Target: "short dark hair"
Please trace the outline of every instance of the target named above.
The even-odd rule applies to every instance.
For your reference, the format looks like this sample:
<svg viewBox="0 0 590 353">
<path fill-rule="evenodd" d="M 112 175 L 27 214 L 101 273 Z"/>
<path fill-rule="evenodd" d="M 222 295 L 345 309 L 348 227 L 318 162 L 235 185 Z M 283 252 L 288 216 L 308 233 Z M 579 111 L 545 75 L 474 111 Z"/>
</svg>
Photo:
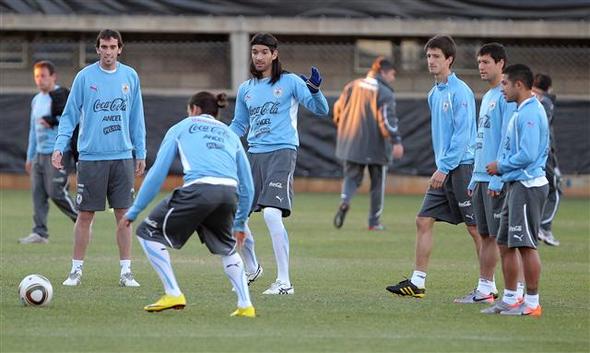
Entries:
<svg viewBox="0 0 590 353">
<path fill-rule="evenodd" d="M 33 65 L 33 69 L 44 68 L 46 68 L 49 72 L 50 75 L 54 75 L 56 71 L 55 66 L 51 61 L 47 60 L 40 60 L 42 61 L 38 61 Z"/>
<path fill-rule="evenodd" d="M 437 48 L 441 50 L 446 58 L 453 57 L 453 59 L 450 64 L 451 67 L 454 63 L 456 58 L 456 45 L 452 37 L 447 35 L 436 35 L 428 40 L 424 48 L 425 53 L 429 49 Z"/>
<path fill-rule="evenodd" d="M 504 68 L 507 63 L 507 57 L 506 53 L 505 48 L 502 44 L 495 42 L 490 42 L 492 43 L 487 43 L 483 45 L 477 52 L 477 56 L 481 56 L 488 55 L 493 59 L 496 64 L 501 60 L 505 61 L 504 62 Z"/>
<path fill-rule="evenodd" d="M 382 56 L 378 56 L 373 62 L 370 71 L 375 74 L 379 73 L 381 71 L 385 71 L 394 70 L 395 68 L 391 61 Z"/>
<path fill-rule="evenodd" d="M 214 117 L 217 117 L 219 108 L 224 108 L 227 104 L 227 97 L 225 93 L 221 93 L 216 95 L 206 91 L 202 91 L 195 94 L 189 99 L 188 103 L 189 107 L 197 106 L 201 108 L 202 114 L 208 114 Z"/>
<path fill-rule="evenodd" d="M 96 48 L 99 48 L 101 39 L 105 40 L 111 38 L 116 39 L 118 42 L 118 47 L 121 48 L 123 47 L 123 42 L 121 34 L 118 31 L 109 29 L 105 29 L 100 31 L 97 37 L 96 42 Z"/>
<path fill-rule="evenodd" d="M 250 44 L 251 47 L 255 45 L 263 45 L 268 47 L 273 54 L 275 50 L 277 50 L 279 42 L 272 34 L 268 33 L 257 33 L 252 37 Z M 280 78 L 281 74 L 285 72 L 282 68 L 282 66 L 278 56 L 272 63 L 272 69 L 269 84 L 273 84 L 277 82 Z M 252 60 L 250 62 L 250 72 L 252 76 L 258 79 L 262 79 L 262 73 L 257 71 L 254 64 Z"/>
<path fill-rule="evenodd" d="M 513 82 L 520 81 L 524 84 L 527 89 L 531 89 L 533 84 L 533 74 L 530 68 L 523 64 L 514 64 L 504 68 L 503 72 L 507 77 L 507 79 Z"/>
<path fill-rule="evenodd" d="M 549 90 L 552 85 L 552 80 L 550 76 L 546 74 L 538 73 L 534 76 L 533 85 L 533 86 L 542 90 L 546 92 Z"/>
</svg>

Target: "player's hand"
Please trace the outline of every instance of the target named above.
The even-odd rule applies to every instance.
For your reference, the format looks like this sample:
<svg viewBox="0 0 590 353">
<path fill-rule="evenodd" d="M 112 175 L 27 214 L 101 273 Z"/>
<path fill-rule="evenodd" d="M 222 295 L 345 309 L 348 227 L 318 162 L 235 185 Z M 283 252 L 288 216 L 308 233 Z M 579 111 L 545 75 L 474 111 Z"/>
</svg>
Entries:
<svg viewBox="0 0 590 353">
<path fill-rule="evenodd" d="M 53 152 L 51 160 L 53 166 L 57 169 L 64 169 L 64 167 L 62 163 L 62 152 L 57 150 Z"/>
<path fill-rule="evenodd" d="M 119 223 L 119 227 L 122 228 L 127 228 L 131 226 L 132 221 L 128 219 L 126 215 L 125 216 L 124 214 Z"/>
<path fill-rule="evenodd" d="M 300 76 L 307 85 L 307 86 L 311 93 L 315 94 L 319 91 L 322 80 L 321 74 L 320 74 L 319 70 L 315 67 L 311 67 L 311 75 L 308 79 L 305 75 L 300 75 Z"/>
<path fill-rule="evenodd" d="M 494 198 L 500 196 L 501 192 L 493 190 L 488 189 L 487 192 L 488 195 Z"/>
<path fill-rule="evenodd" d="M 135 172 L 136 176 L 140 176 L 144 174 L 146 165 L 145 159 L 137 159 L 136 162 L 136 167 Z"/>
<path fill-rule="evenodd" d="M 41 118 L 40 118 L 37 120 L 39 124 L 46 128 L 52 128 L 52 127 L 45 119 Z"/>
<path fill-rule="evenodd" d="M 430 184 L 431 188 L 436 189 L 437 189 L 441 188 L 446 178 L 447 174 L 444 173 L 438 170 L 433 173 L 433 174 L 430 180 Z"/>
<path fill-rule="evenodd" d="M 238 249 L 240 249 L 243 247 L 246 236 L 246 233 L 243 231 L 234 231 L 234 237 L 236 240 Z"/>
<path fill-rule="evenodd" d="M 31 175 L 32 171 L 32 161 L 28 160 L 25 163 L 25 170 L 28 175 Z"/>
<path fill-rule="evenodd" d="M 467 196 L 471 198 L 473 195 L 473 190 L 469 189 L 467 189 Z"/>
<path fill-rule="evenodd" d="M 489 175 L 499 175 L 498 167 L 497 165 L 497 161 L 493 161 L 486 165 L 486 170 Z"/>
<path fill-rule="evenodd" d="M 402 158 L 404 153 L 404 148 L 402 144 L 400 143 L 398 144 L 394 144 L 393 147 L 393 152 L 392 150 L 393 157 L 394 159 L 398 159 L 398 160 Z"/>
</svg>

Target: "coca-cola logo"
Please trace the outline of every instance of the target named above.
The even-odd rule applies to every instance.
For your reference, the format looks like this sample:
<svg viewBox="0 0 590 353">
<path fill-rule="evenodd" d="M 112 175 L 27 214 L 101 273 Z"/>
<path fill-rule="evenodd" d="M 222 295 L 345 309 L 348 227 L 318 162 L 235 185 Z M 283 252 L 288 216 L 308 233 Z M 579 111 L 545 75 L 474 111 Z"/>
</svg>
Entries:
<svg viewBox="0 0 590 353">
<path fill-rule="evenodd" d="M 121 98 L 117 98 L 110 101 L 100 101 L 98 98 L 94 103 L 93 108 L 94 112 L 107 111 L 126 111 L 127 102 L 125 99 Z"/>
</svg>

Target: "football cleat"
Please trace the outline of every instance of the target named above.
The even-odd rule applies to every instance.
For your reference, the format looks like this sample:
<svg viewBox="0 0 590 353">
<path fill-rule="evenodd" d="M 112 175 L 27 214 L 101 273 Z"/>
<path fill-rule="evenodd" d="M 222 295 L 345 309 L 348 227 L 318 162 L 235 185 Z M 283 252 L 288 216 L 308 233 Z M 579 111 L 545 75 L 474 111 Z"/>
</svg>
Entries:
<svg viewBox="0 0 590 353">
<path fill-rule="evenodd" d="M 465 296 L 454 299 L 454 303 L 464 304 L 479 303 L 487 303 L 492 304 L 497 296 L 493 293 L 485 294 L 475 288 L 474 290 Z"/>
<path fill-rule="evenodd" d="M 405 279 L 397 284 L 386 287 L 386 290 L 394 294 L 401 296 L 409 296 L 417 298 L 423 298 L 425 295 L 425 288 L 419 288 L 415 285 L 408 279 Z"/>
<path fill-rule="evenodd" d="M 48 239 L 44 237 L 43 237 L 37 233 L 32 233 L 27 236 L 28 237 L 21 238 L 17 241 L 21 244 L 31 244 L 35 243 L 42 244 L 46 244 L 48 243 Z"/>
<path fill-rule="evenodd" d="M 538 305 L 534 308 L 530 308 L 524 303 L 520 303 L 506 310 L 501 311 L 499 315 L 520 316 L 527 316 L 540 317 L 542 314 L 542 309 L 541 305 Z"/>
<path fill-rule="evenodd" d="M 386 230 L 384 226 L 383 225 L 379 223 L 380 224 L 373 225 L 368 227 L 368 230 L 371 231 L 382 231 Z"/>
<path fill-rule="evenodd" d="M 242 308 L 238 307 L 235 311 L 230 314 L 231 317 L 242 317 L 255 318 L 256 316 L 255 309 L 253 306 L 249 306 L 245 308 Z"/>
<path fill-rule="evenodd" d="M 251 273 L 246 272 L 247 282 L 248 286 L 249 286 L 259 278 L 262 277 L 263 273 L 263 268 L 262 268 L 259 263 L 257 270 L 255 272 Z"/>
<path fill-rule="evenodd" d="M 518 307 L 522 304 L 518 303 L 512 304 L 508 304 L 501 300 L 500 301 L 496 301 L 494 304 L 487 308 L 481 310 L 480 312 L 484 314 L 498 314 L 502 312 L 503 311 L 509 310 L 516 307 Z"/>
<path fill-rule="evenodd" d="M 62 283 L 65 286 L 78 286 L 81 282 L 82 272 L 77 270 L 69 274 L 68 278 Z"/>
<path fill-rule="evenodd" d="M 130 272 L 126 272 L 128 273 L 121 274 L 119 283 L 121 287 L 138 287 L 141 285 L 134 279 L 134 275 Z"/>
<path fill-rule="evenodd" d="M 334 217 L 333 224 L 336 228 L 340 228 L 342 227 L 347 213 L 349 209 L 349 205 L 345 203 L 342 203 L 339 207 L 337 212 L 335 216 Z"/>
<path fill-rule="evenodd" d="M 263 292 L 262 294 L 273 295 L 283 295 L 294 294 L 294 289 L 292 285 L 291 285 L 278 280 L 272 284 L 271 285 L 268 289 Z"/>
<path fill-rule="evenodd" d="M 162 296 L 159 300 L 152 304 L 150 304 L 144 307 L 144 310 L 150 312 L 158 312 L 169 309 L 182 310 L 186 305 L 186 300 L 184 294 L 181 293 L 179 296 L 174 296 L 166 294 Z"/>
<path fill-rule="evenodd" d="M 552 246 L 558 246 L 560 245 L 560 241 L 555 238 L 551 230 L 545 230 L 541 228 L 538 233 L 538 238 L 546 244 Z"/>
</svg>

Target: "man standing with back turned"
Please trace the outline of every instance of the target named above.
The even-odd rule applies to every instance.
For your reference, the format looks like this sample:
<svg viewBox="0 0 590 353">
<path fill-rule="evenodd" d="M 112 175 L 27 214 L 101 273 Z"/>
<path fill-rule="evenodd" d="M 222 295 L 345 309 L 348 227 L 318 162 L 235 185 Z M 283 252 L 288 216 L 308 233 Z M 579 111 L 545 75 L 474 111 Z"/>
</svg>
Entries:
<svg viewBox="0 0 590 353">
<path fill-rule="evenodd" d="M 99 61 L 86 67 L 79 72 L 73 82 L 72 89 L 59 125 L 59 130 L 52 158 L 53 165 L 57 168 L 63 168 L 62 161 L 63 151 L 68 144 L 76 124 L 80 126 L 78 143 L 79 157 L 77 176 L 77 203 L 80 211 L 74 229 L 74 245 L 71 272 L 62 285 L 77 286 L 81 282 L 83 263 L 89 241 L 95 212 L 105 210 L 105 196 L 114 210 L 117 225 L 116 235 L 119 252 L 121 269 L 119 282 L 121 286 L 134 287 L 140 286 L 131 273 L 131 227 L 124 227 L 120 221 L 133 201 L 134 175 L 140 175 L 144 173 L 146 152 L 145 143 L 145 126 L 139 78 L 134 69 L 117 61 L 117 57 L 122 53 L 123 44 L 120 32 L 108 29 L 100 31 L 96 41 L 96 50 L 99 57 Z"/>
<path fill-rule="evenodd" d="M 417 233 L 415 267 L 411 278 L 387 287 L 388 291 L 401 296 L 424 297 L 426 273 L 433 245 L 433 226 L 436 221 L 443 221 L 453 224 L 466 223 L 468 232 L 473 239 L 478 258 L 481 247 L 481 238 L 477 232 L 470 199 L 467 192 L 467 188 L 473 169 L 475 140 L 476 134 L 475 100 L 472 90 L 450 70 L 456 56 L 456 47 L 452 38 L 445 35 L 437 35 L 427 42 L 425 49 L 429 72 L 435 77 L 435 84 L 428 96 L 428 101 L 431 112 L 431 132 L 437 170 L 433 174 L 421 208 L 416 218 Z"/>
<path fill-rule="evenodd" d="M 396 104 L 394 92 L 390 85 L 395 79 L 396 72 L 391 62 L 383 57 L 378 57 L 373 63 L 371 68 L 366 77 L 355 80 L 346 85 L 341 95 L 334 105 L 334 119 L 338 133 L 337 137 L 336 156 L 344 162 L 344 178 L 341 196 L 342 200 L 334 219 L 335 228 L 341 228 L 350 206 L 351 199 L 362 182 L 365 167 L 368 168 L 371 181 L 370 194 L 370 210 L 368 220 L 368 230 L 384 230 L 379 218 L 383 210 L 384 192 L 387 168 L 392 156 L 391 150 L 393 145 L 393 158 L 400 159 L 403 155 L 403 148 L 401 136 L 398 129 L 398 119 L 396 115 Z"/>
</svg>

